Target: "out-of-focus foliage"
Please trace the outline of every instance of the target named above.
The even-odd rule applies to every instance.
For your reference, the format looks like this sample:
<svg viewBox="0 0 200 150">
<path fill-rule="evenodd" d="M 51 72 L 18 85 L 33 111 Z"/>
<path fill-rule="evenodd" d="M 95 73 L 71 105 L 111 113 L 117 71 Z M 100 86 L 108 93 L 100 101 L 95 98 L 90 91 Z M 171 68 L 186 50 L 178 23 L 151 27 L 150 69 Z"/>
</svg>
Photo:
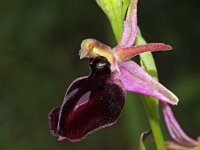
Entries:
<svg viewBox="0 0 200 150">
<path fill-rule="evenodd" d="M 128 99 L 121 118 L 117 124 L 112 127 L 99 131 L 89 136 L 81 142 L 73 144 L 68 142 L 57 142 L 55 138 L 50 135 L 47 115 L 52 108 L 61 104 L 65 92 L 71 81 L 80 76 L 87 75 L 89 71 L 86 59 L 79 61 L 78 52 L 80 48 L 80 44 L 83 39 L 90 37 L 95 38 L 110 45 L 115 45 L 114 37 L 109 23 L 104 14 L 97 5 L 94 0 L 79 0 L 41 1 L 9 0 L 0 2 L 0 100 L 0 145 L 1 149 L 11 150 L 60 149 L 86 150 L 91 149 L 99 150 L 106 149 L 136 149 L 138 146 L 140 134 L 149 128 L 147 119 L 144 114 L 143 109 L 137 95 L 129 94 Z M 193 137 L 197 137 L 200 133 L 200 67 L 199 52 L 200 30 L 200 15 L 198 1 L 192 0 L 191 1 L 153 0 L 148 1 L 140 0 L 138 9 L 139 17 L 139 24 L 145 38 L 150 42 L 157 42 L 162 41 L 170 44 L 174 47 L 174 51 L 162 53 L 158 53 L 154 55 L 156 60 L 161 81 L 165 85 L 180 97 L 180 102 L 178 106 L 173 107 L 176 115 L 186 132 Z"/>
</svg>

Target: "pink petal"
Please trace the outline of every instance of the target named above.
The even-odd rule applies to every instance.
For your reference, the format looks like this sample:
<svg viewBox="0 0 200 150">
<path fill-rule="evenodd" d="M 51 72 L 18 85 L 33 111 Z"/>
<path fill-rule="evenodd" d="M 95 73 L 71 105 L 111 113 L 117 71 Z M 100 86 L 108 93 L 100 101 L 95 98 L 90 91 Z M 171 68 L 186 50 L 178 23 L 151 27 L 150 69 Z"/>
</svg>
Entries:
<svg viewBox="0 0 200 150">
<path fill-rule="evenodd" d="M 171 92 L 158 82 L 155 80 L 147 73 L 137 64 L 132 61 L 129 61 L 122 63 L 119 67 L 120 78 L 126 90 L 128 91 L 137 93 L 142 94 L 156 98 L 164 101 L 174 105 L 177 104 L 178 100 L 178 98 Z"/>
<path fill-rule="evenodd" d="M 144 52 L 162 51 L 171 50 L 172 48 L 171 46 L 163 43 L 150 43 L 148 44 L 135 46 L 127 47 L 124 48 L 122 47 L 117 48 L 116 46 L 116 54 L 118 55 L 119 61 L 123 62 L 124 61 L 129 59 Z"/>
<path fill-rule="evenodd" d="M 170 134 L 172 138 L 173 139 L 177 142 L 181 144 L 189 147 L 193 147 L 199 144 L 198 143 L 198 142 L 194 140 L 187 135 L 186 134 L 182 129 L 176 119 L 170 107 L 167 103 L 163 102 L 162 104 L 163 110 L 162 108 L 164 117 L 166 124 L 166 125 Z"/>
<path fill-rule="evenodd" d="M 127 14 L 126 19 L 124 22 L 124 28 L 122 37 L 117 47 L 128 47 L 133 45 L 137 35 L 137 29 L 138 31 L 137 22 L 137 0 L 131 0 L 128 10 Z"/>
</svg>

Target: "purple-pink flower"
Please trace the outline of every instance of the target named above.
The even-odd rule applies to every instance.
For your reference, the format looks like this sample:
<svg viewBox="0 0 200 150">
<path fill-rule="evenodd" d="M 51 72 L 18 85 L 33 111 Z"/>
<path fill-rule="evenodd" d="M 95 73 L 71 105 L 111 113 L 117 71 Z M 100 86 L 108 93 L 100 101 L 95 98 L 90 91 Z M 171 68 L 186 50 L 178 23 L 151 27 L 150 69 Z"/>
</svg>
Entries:
<svg viewBox="0 0 200 150">
<path fill-rule="evenodd" d="M 124 105 L 126 95 L 126 91 L 137 93 L 150 96 L 156 98 L 173 105 L 177 104 L 178 98 L 165 87 L 155 80 L 136 63 L 130 60 L 131 58 L 144 52 L 161 51 L 171 50 L 172 47 L 163 43 L 152 43 L 143 45 L 133 46 L 136 38 L 138 29 L 137 24 L 137 1 L 131 1 L 124 24 L 124 31 L 120 42 L 116 47 L 112 48 L 94 39 L 86 39 L 81 43 L 80 58 L 88 58 L 89 60 L 91 72 L 88 76 L 79 78 L 72 82 L 65 95 L 62 105 L 52 110 L 49 115 L 49 122 L 52 135 L 57 137 L 59 141 L 66 139 L 73 142 L 82 140 L 84 138 L 89 134 L 102 128 L 113 125 L 118 120 Z"/>
<path fill-rule="evenodd" d="M 195 148 L 199 148 L 200 150 L 200 138 L 199 138 L 196 140 L 193 139 L 188 136 L 183 130 L 177 121 L 170 107 L 167 103 L 163 102 L 161 104 L 165 122 L 169 133 L 171 137 L 174 141 L 168 141 L 167 140 L 166 145 L 169 150 L 193 150 Z"/>
</svg>

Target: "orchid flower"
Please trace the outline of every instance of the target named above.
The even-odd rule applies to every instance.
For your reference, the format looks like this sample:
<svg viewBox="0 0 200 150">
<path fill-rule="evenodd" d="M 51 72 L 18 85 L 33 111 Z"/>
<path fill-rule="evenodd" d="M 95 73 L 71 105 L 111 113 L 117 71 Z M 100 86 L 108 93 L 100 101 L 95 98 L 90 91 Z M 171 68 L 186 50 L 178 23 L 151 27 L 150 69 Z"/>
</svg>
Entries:
<svg viewBox="0 0 200 150">
<path fill-rule="evenodd" d="M 144 52 L 163 51 L 171 50 L 172 46 L 162 43 L 152 43 L 144 45 L 133 46 L 136 38 L 138 29 L 137 22 L 137 0 L 132 0 L 130 3 L 124 24 L 124 28 L 121 40 L 116 47 L 112 48 L 94 39 L 86 39 L 81 43 L 80 58 L 88 58 L 89 60 L 91 72 L 88 76 L 79 78 L 72 82 L 65 95 L 62 105 L 59 107 L 55 108 L 50 112 L 49 117 L 50 128 L 52 135 L 57 137 L 59 141 L 66 139 L 72 142 L 80 141 L 89 134 L 100 129 L 113 125 L 118 120 L 124 105 L 127 91 L 142 94 L 156 98 L 173 105 L 176 105 L 178 101 L 177 97 L 165 87 L 155 80 L 138 65 L 130 59 Z"/>
<path fill-rule="evenodd" d="M 164 117 L 165 122 L 170 135 L 174 141 L 170 141 L 166 142 L 166 145 L 169 150 L 192 150 L 196 148 L 200 149 L 200 138 L 199 138 L 196 140 L 193 139 L 188 136 L 182 129 L 176 119 L 170 107 L 167 103 L 163 102 L 162 101 L 162 105 L 163 109 L 162 109 Z"/>
</svg>

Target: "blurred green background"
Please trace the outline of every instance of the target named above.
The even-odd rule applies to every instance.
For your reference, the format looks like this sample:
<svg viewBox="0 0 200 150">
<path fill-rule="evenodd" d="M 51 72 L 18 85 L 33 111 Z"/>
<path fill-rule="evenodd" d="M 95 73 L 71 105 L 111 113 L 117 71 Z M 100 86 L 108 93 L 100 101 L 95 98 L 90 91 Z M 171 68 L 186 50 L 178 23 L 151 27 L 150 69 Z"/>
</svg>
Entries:
<svg viewBox="0 0 200 150">
<path fill-rule="evenodd" d="M 113 46 L 115 45 L 114 37 L 109 22 L 94 0 L 62 0 L 58 1 L 54 0 L 44 1 L 40 0 L 2 0 L 0 3 L 0 113 L 0 149 L 5 150 L 38 150 L 42 149 L 53 150 L 68 150 L 94 150 L 122 150 L 137 149 L 140 134 L 144 131 L 149 129 L 148 122 L 137 94 L 128 94 L 128 98 L 122 115 L 118 123 L 112 127 L 101 130 L 89 136 L 84 140 L 78 143 L 73 144 L 69 142 L 58 142 L 55 138 L 50 135 L 47 115 L 52 108 L 61 104 L 65 92 L 70 83 L 77 77 L 85 75 L 89 73 L 88 64 L 86 60 L 79 60 L 78 52 L 80 48 L 80 44 L 83 39 L 91 37 Z M 159 76 L 162 83 L 174 92 L 180 98 L 180 102 L 178 106 L 173 107 L 176 115 L 181 124 L 188 134 L 195 138 L 200 134 L 200 58 L 199 60 L 200 52 L 199 46 L 200 38 L 200 19 L 199 2 L 196 0 L 185 1 L 177 0 L 140 0 L 139 5 L 139 24 L 144 36 L 148 42 L 163 42 L 171 44 L 174 48 L 173 51 L 162 53 L 154 53 L 155 58 L 159 72 Z M 163 123 L 162 129 L 165 134 L 165 138 L 170 140 Z M 153 143 L 150 137 L 147 141 Z"/>
</svg>

